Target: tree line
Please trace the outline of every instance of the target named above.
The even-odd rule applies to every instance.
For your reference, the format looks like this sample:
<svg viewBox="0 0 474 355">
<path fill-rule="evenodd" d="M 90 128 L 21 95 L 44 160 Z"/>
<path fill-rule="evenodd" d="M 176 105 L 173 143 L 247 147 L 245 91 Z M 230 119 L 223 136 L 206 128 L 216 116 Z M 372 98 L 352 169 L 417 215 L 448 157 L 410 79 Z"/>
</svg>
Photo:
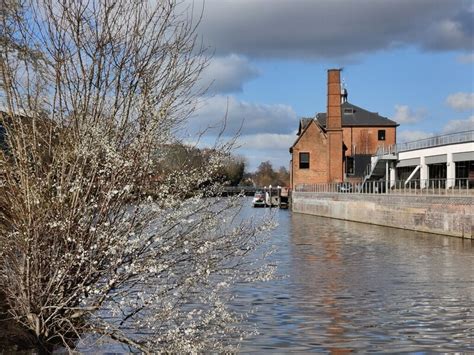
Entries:
<svg viewBox="0 0 474 355">
<path fill-rule="evenodd" d="M 290 175 L 288 171 L 285 167 L 281 166 L 278 170 L 274 170 L 272 163 L 268 161 L 260 163 L 255 172 L 251 172 L 247 171 L 247 163 L 245 158 L 239 155 L 231 154 L 227 154 L 221 167 L 215 171 L 213 178 L 221 181 L 228 186 L 253 186 L 258 187 L 271 186 L 289 186 L 289 181 Z M 211 155 L 213 149 L 206 148 L 200 149 L 196 147 L 179 143 L 176 143 L 165 147 L 164 152 L 165 157 L 157 169 L 157 174 L 167 174 L 175 170 L 188 170 L 201 166 L 206 163 Z"/>
<path fill-rule="evenodd" d="M 290 175 L 287 169 L 282 165 L 278 170 L 274 170 L 274 169 L 270 161 L 266 161 L 259 164 L 255 172 L 251 173 L 246 173 L 242 181 L 242 185 L 249 185 L 259 187 L 270 186 L 289 186 L 290 179 Z"/>
</svg>

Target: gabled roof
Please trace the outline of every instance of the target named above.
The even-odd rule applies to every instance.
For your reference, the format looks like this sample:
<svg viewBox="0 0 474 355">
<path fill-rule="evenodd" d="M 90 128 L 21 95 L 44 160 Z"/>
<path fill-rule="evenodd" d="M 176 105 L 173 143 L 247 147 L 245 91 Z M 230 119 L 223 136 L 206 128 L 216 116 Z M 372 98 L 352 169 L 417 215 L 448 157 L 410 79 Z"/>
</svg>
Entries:
<svg viewBox="0 0 474 355">
<path fill-rule="evenodd" d="M 371 112 L 352 104 L 348 102 L 341 103 L 342 123 L 342 127 L 361 126 L 373 126 L 377 127 L 384 126 L 390 126 L 395 127 L 399 125 L 395 122 L 385 117 L 381 116 L 377 113 Z M 322 127 L 326 127 L 326 113 L 319 113 L 315 116 L 317 120 Z"/>
<path fill-rule="evenodd" d="M 299 128 L 297 134 L 297 138 L 289 150 L 291 154 L 293 149 L 293 148 L 298 142 L 313 121 L 315 125 L 324 133 L 325 133 L 325 128 L 321 127 L 317 120 L 312 118 L 302 118 L 301 120 L 300 118 Z"/>
<path fill-rule="evenodd" d="M 311 122 L 314 119 L 312 118 L 301 118 L 300 121 L 298 130 L 297 135 L 299 136 L 307 127 Z"/>
</svg>

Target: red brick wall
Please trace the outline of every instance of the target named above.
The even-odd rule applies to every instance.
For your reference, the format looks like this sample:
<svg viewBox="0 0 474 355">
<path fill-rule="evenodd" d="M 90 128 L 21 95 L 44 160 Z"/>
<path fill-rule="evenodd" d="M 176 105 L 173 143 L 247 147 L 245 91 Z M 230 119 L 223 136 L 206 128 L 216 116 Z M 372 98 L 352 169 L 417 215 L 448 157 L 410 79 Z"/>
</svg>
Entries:
<svg viewBox="0 0 474 355">
<path fill-rule="evenodd" d="M 341 94 L 340 69 L 332 69 L 328 71 L 328 80 L 327 117 L 327 130 L 329 149 L 328 148 L 329 160 L 329 176 L 328 182 L 341 182 L 343 179 L 343 151 L 342 149 L 343 133 L 341 126 Z"/>
<path fill-rule="evenodd" d="M 328 75 L 327 88 L 328 92 L 327 105 L 327 131 L 325 135 L 313 121 L 293 149 L 292 161 L 290 163 L 291 184 L 292 188 L 299 184 L 307 184 L 341 182 L 344 176 L 343 143 L 347 146 L 346 157 L 355 154 L 375 154 L 379 146 L 388 146 L 396 143 L 396 127 L 341 127 L 341 100 L 340 69 L 330 69 Z M 310 152 L 310 169 L 299 169 L 299 152 Z M 385 141 L 378 141 L 378 129 L 385 129 Z"/>
<path fill-rule="evenodd" d="M 342 130 L 335 131 L 327 131 L 329 148 L 328 150 L 329 156 L 328 155 L 329 163 L 329 173 L 328 182 L 342 182 L 344 170 L 343 169 L 343 153 L 342 134 Z"/>
<path fill-rule="evenodd" d="M 396 127 L 343 127 L 343 137 L 344 143 L 348 149 L 345 154 L 348 156 L 355 154 L 375 154 L 379 146 L 389 146 L 396 143 Z M 385 141 L 378 141 L 378 130 L 385 130 Z M 355 152 L 353 151 L 355 144 Z"/>
<path fill-rule="evenodd" d="M 291 186 L 304 183 L 308 184 L 333 182 L 342 181 L 344 165 L 342 159 L 342 145 L 337 145 L 330 149 L 330 140 L 329 135 L 336 135 L 332 140 L 333 144 L 338 144 L 340 131 L 329 131 L 325 136 L 313 121 L 293 149 L 292 161 L 290 162 Z M 344 144 L 349 148 L 345 153 L 346 157 L 355 154 L 375 154 L 378 147 L 383 145 L 388 146 L 396 143 L 396 127 L 344 127 L 342 132 Z M 310 169 L 299 169 L 299 152 L 310 152 Z M 378 129 L 385 129 L 386 133 L 386 137 L 385 141 L 378 141 Z M 358 182 L 361 178 L 357 178 L 352 182 Z M 355 153 L 353 150 L 353 144 L 355 144 Z M 332 164 L 327 160 L 331 158 Z"/>
<path fill-rule="evenodd" d="M 340 73 L 340 69 L 330 69 L 328 71 L 327 94 L 328 92 L 327 101 L 327 119 L 326 126 L 327 130 L 341 130 L 341 92 Z"/>
<path fill-rule="evenodd" d="M 328 143 L 327 138 L 314 121 L 313 121 L 293 148 L 293 151 L 291 165 L 291 172 L 292 188 L 299 184 L 307 184 L 326 183 L 328 180 Z M 309 169 L 299 169 L 299 152 L 310 152 L 310 165 Z"/>
</svg>

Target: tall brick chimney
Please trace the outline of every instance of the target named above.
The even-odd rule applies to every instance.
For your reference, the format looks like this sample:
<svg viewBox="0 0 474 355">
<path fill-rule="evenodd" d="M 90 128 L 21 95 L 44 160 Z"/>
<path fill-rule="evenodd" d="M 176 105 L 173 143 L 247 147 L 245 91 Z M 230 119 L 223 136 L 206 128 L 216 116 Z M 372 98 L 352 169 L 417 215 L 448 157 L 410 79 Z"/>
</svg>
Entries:
<svg viewBox="0 0 474 355">
<path fill-rule="evenodd" d="M 340 75 L 341 69 L 328 69 L 328 84 L 327 113 L 326 126 L 328 137 L 328 149 L 329 175 L 328 173 L 329 182 L 343 182 L 343 135 L 342 126 L 341 103 L 341 88 Z"/>
</svg>

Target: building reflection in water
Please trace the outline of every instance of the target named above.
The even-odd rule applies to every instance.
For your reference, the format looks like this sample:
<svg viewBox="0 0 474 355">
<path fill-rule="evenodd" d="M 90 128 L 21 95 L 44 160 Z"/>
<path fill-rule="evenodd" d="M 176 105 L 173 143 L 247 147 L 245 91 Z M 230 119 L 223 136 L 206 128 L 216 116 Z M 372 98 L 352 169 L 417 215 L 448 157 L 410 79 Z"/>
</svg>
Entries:
<svg viewBox="0 0 474 355">
<path fill-rule="evenodd" d="M 292 226 L 291 242 L 294 246 L 294 260 L 300 259 L 294 265 L 295 269 L 302 267 L 301 271 L 294 270 L 296 275 L 295 282 L 305 286 L 305 291 L 314 298 L 314 302 L 321 305 L 322 313 L 317 312 L 314 316 L 320 318 L 324 317 L 325 334 L 315 334 L 317 339 L 324 336 L 328 351 L 332 353 L 343 353 L 352 352 L 350 348 L 344 347 L 344 343 L 348 341 L 345 337 L 345 328 L 348 322 L 336 296 L 347 294 L 347 285 L 344 285 L 342 276 L 343 262 L 340 252 L 341 248 L 341 240 L 337 233 L 322 229 L 317 233 L 321 249 L 315 250 L 314 243 L 307 239 L 312 237 L 308 233 L 308 227 L 297 215 L 293 215 L 291 220 Z M 308 266 L 314 270 L 307 270 Z"/>
<path fill-rule="evenodd" d="M 461 304 L 466 306 L 474 302 L 474 283 L 465 288 L 464 281 L 474 281 L 474 276 L 460 275 L 461 270 L 474 267 L 473 253 L 474 249 L 472 241 L 349 222 L 292 213 L 289 218 L 290 228 L 290 272 L 294 287 L 296 303 L 306 318 L 312 317 L 310 329 L 303 325 L 310 342 L 319 349 L 336 353 L 343 353 L 361 349 L 384 350 L 388 344 L 396 344 L 397 351 L 413 351 L 415 342 L 430 344 L 443 344 L 443 329 L 448 323 L 457 324 L 461 321 L 466 326 L 460 335 L 461 339 L 474 325 L 474 316 L 463 314 Z M 449 284 L 458 286 L 455 290 Z M 460 278 L 466 279 L 460 283 Z"/>
<path fill-rule="evenodd" d="M 472 308 L 474 299 L 474 241 L 433 235 L 293 213 L 276 209 L 274 213 L 279 226 L 273 231 L 269 242 L 277 248 L 272 260 L 278 265 L 278 278 L 270 282 L 248 285 L 238 285 L 235 291 L 234 308 L 245 311 L 250 306 L 256 307 L 248 321 L 249 326 L 255 325 L 259 333 L 243 341 L 241 348 L 242 353 L 278 353 L 295 352 L 300 353 L 323 352 L 344 353 L 349 351 L 366 352 L 474 352 L 474 315 Z M 248 208 L 242 211 L 256 217 L 269 211 Z"/>
</svg>

